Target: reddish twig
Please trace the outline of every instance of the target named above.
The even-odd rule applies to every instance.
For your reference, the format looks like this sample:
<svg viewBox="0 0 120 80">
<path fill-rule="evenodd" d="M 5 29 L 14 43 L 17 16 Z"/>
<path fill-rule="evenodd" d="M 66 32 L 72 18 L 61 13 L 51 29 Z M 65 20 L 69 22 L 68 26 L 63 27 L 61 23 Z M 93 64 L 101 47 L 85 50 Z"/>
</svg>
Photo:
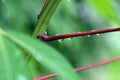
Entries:
<svg viewBox="0 0 120 80">
<path fill-rule="evenodd" d="M 49 0 L 46 0 L 43 6 L 41 11 L 40 12 L 38 16 L 38 18 L 39 20 L 41 16 L 47 6 L 49 2 Z"/>
<path fill-rule="evenodd" d="M 94 30 L 87 32 L 80 32 L 69 34 L 63 34 L 52 36 L 48 36 L 44 34 L 41 34 L 36 37 L 39 38 L 40 38 L 45 41 L 50 41 L 62 39 L 76 37 L 80 36 L 84 36 L 89 35 L 87 36 L 92 35 L 99 34 L 111 32 L 120 31 L 120 28 L 110 28 L 108 29 L 98 30 Z"/>
<path fill-rule="evenodd" d="M 94 64 L 80 68 L 76 68 L 75 71 L 78 71 L 76 72 L 86 70 L 98 67 L 103 66 L 107 64 L 109 64 L 113 62 L 115 62 L 119 60 L 120 60 L 120 56 L 106 61 L 105 61 L 95 64 Z"/>
<path fill-rule="evenodd" d="M 76 68 L 75 71 L 77 71 L 77 72 L 86 70 L 98 67 L 106 65 L 117 61 L 120 60 L 120 56 L 106 61 L 105 61 L 95 64 L 94 64 L 87 66 L 79 68 Z M 50 75 L 43 76 L 39 78 L 33 79 L 36 80 L 43 80 L 54 77 L 58 76 L 58 74 L 48 74 Z"/>
<path fill-rule="evenodd" d="M 39 78 L 35 78 L 34 80 L 43 80 L 54 77 L 58 76 L 58 74 L 48 74 L 50 75 L 43 76 Z"/>
</svg>

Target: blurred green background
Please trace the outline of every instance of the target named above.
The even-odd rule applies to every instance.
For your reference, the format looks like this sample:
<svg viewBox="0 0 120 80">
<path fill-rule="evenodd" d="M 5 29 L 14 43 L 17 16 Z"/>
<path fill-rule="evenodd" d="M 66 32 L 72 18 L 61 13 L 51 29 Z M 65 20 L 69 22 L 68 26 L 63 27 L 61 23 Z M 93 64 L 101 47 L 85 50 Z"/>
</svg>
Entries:
<svg viewBox="0 0 120 80">
<path fill-rule="evenodd" d="M 72 33 L 82 31 L 89 31 L 93 30 L 109 28 L 118 27 L 120 24 L 120 18 L 119 14 L 120 10 L 120 1 L 118 0 L 62 0 L 62 1 L 57 9 L 50 22 L 48 26 L 47 33 L 49 35 L 54 35 L 68 33 Z M 114 57 L 119 56 L 120 52 L 120 42 L 119 44 L 120 36 L 120 32 L 112 32 L 114 33 L 109 33 L 91 36 L 87 36 L 68 39 L 66 39 L 61 41 L 57 41 L 45 42 L 48 44 L 52 47 L 53 47 L 66 57 L 74 67 L 75 68 L 84 66 L 103 61 L 110 59 Z M 46 0 L 0 0 L 0 25 L 4 25 L 4 28 L 8 28 L 16 31 L 20 31 L 29 35 L 32 35 L 34 29 L 37 22 L 37 16 L 39 13 L 45 1 Z M 116 62 L 105 66 L 93 69 L 79 72 L 80 76 L 83 80 L 120 80 L 120 75 L 119 77 L 120 71 L 120 62 Z M 38 70 L 39 72 L 39 67 Z"/>
</svg>

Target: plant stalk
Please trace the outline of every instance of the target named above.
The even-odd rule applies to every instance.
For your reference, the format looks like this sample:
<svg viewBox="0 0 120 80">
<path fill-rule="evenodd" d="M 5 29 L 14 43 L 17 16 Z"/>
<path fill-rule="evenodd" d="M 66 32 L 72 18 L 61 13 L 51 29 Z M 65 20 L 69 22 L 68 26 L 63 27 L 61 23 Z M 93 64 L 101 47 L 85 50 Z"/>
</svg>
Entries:
<svg viewBox="0 0 120 80">
<path fill-rule="evenodd" d="M 75 71 L 77 72 L 91 69 L 102 66 L 115 62 L 120 60 L 120 56 L 118 57 L 116 57 L 112 59 L 98 63 L 87 66 L 82 67 L 80 68 L 76 68 Z M 58 74 L 48 74 L 50 75 L 43 76 L 39 78 L 33 79 L 36 80 L 46 80 L 46 79 L 58 76 Z"/>
<path fill-rule="evenodd" d="M 39 38 L 43 40 L 44 41 L 50 41 L 57 40 L 61 39 L 70 38 L 81 36 L 85 36 L 96 35 L 94 34 L 98 35 L 104 33 L 112 32 L 119 31 L 120 31 L 120 28 L 110 28 L 108 29 L 98 30 L 94 30 L 87 32 L 80 32 L 68 34 L 61 34 L 53 36 L 48 36 L 44 34 L 41 34 L 37 36 Z"/>
<path fill-rule="evenodd" d="M 38 16 L 38 21 L 35 29 L 33 33 L 33 37 L 35 37 L 39 34 L 43 34 L 46 30 L 49 22 L 53 14 L 61 1 L 62 0 L 46 0 L 46 1 L 39 15 Z"/>
</svg>

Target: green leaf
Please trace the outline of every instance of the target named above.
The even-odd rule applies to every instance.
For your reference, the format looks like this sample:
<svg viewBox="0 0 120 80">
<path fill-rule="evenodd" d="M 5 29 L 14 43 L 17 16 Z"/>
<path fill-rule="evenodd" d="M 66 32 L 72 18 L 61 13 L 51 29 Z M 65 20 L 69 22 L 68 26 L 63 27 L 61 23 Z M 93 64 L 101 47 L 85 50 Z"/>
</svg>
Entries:
<svg viewBox="0 0 120 80">
<path fill-rule="evenodd" d="M 29 67 L 27 66 L 23 57 L 21 54 L 20 50 L 14 46 L 12 42 L 11 42 L 7 39 L 2 37 L 1 35 L 0 38 L 0 80 L 32 80 L 32 78 L 29 70 L 28 69 Z"/>
<path fill-rule="evenodd" d="M 59 52 L 46 44 L 40 41 L 34 39 L 28 36 L 18 32 L 7 31 L 9 32 L 7 33 L 2 34 L 20 46 L 26 50 L 37 60 L 48 69 L 56 73 L 60 74 L 61 77 L 67 80 L 80 80 L 76 73 L 75 73 L 73 69 L 67 60 L 61 55 L 60 54 Z"/>
</svg>

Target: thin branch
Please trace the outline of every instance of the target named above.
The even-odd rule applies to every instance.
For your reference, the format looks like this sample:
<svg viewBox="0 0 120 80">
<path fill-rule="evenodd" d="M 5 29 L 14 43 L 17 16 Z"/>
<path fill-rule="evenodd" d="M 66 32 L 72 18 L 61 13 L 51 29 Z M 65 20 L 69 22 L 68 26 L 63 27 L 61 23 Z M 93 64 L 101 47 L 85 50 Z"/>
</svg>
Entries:
<svg viewBox="0 0 120 80">
<path fill-rule="evenodd" d="M 109 64 L 120 60 L 120 56 L 109 60 L 98 63 L 87 66 L 79 68 L 76 68 L 75 71 L 77 71 L 77 72 L 86 70 L 98 67 L 103 66 L 107 64 Z"/>
<path fill-rule="evenodd" d="M 48 4 L 49 0 L 46 0 L 43 6 L 41 11 L 40 12 L 38 16 L 38 21 L 45 10 Z"/>
<path fill-rule="evenodd" d="M 120 31 L 120 28 L 111 28 L 107 29 L 99 30 L 94 30 L 87 32 L 80 32 L 69 34 L 63 34 L 52 36 L 48 36 L 44 34 L 41 34 L 36 37 L 39 38 L 40 38 L 45 41 L 51 41 L 61 39 L 69 38 L 81 36 L 92 35 L 106 33 L 111 32 Z"/>
<path fill-rule="evenodd" d="M 35 78 L 34 80 L 43 80 L 54 77 L 58 76 L 58 74 L 48 74 L 50 75 L 43 76 L 39 78 Z"/>
<path fill-rule="evenodd" d="M 106 61 L 104 61 L 96 64 L 88 65 L 90 66 L 85 66 L 80 68 L 76 68 L 75 71 L 77 71 L 77 72 L 86 70 L 98 67 L 106 65 L 120 60 L 120 56 Z M 48 74 L 50 75 L 43 76 L 39 78 L 33 79 L 36 80 L 43 80 L 54 77 L 58 76 L 58 74 Z"/>
</svg>

